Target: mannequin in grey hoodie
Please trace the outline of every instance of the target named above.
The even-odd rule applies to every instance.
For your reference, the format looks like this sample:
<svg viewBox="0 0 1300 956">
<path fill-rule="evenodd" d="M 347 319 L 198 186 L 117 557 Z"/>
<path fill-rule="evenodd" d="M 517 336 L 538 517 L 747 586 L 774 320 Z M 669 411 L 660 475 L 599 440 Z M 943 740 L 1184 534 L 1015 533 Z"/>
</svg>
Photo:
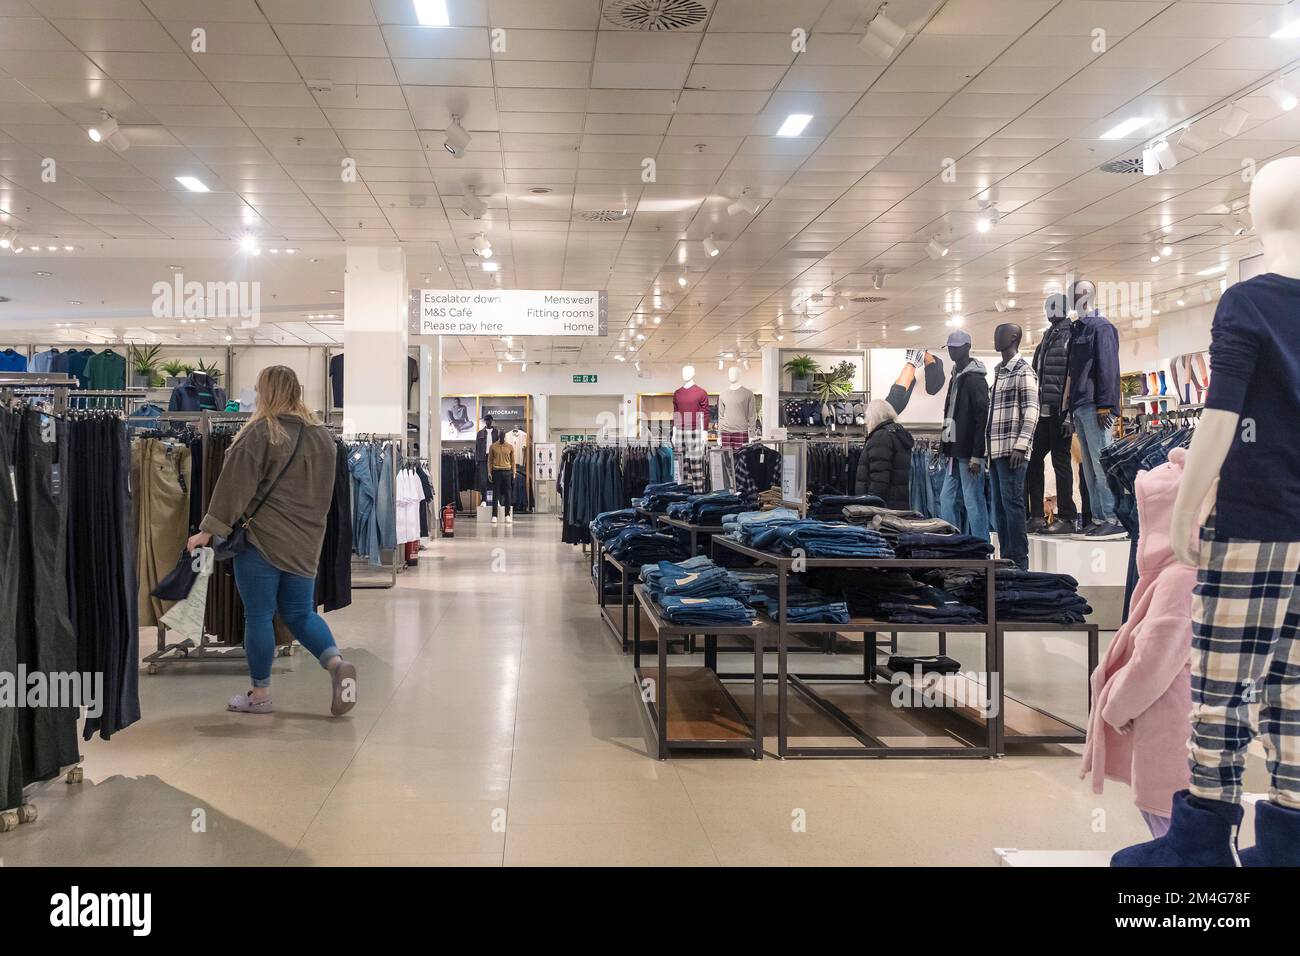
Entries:
<svg viewBox="0 0 1300 956">
<path fill-rule="evenodd" d="M 940 499 L 940 517 L 957 527 L 962 526 L 958 509 L 958 501 L 964 504 L 970 534 L 989 541 L 990 535 L 985 480 L 986 433 L 989 399 L 986 366 L 970 355 L 972 340 L 968 333 L 957 329 L 948 336 L 947 346 L 954 368 L 945 403 L 941 450 L 948 459 Z"/>
</svg>

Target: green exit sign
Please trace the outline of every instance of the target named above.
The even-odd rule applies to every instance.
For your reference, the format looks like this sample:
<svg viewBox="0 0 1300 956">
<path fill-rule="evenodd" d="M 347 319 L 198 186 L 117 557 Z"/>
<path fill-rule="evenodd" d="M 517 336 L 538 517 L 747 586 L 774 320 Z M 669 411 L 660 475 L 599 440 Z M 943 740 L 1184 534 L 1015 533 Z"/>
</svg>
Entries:
<svg viewBox="0 0 1300 956">
<path fill-rule="evenodd" d="M 597 374 L 573 374 L 572 379 L 573 383 L 578 384 L 597 383 L 598 379 Z"/>
</svg>

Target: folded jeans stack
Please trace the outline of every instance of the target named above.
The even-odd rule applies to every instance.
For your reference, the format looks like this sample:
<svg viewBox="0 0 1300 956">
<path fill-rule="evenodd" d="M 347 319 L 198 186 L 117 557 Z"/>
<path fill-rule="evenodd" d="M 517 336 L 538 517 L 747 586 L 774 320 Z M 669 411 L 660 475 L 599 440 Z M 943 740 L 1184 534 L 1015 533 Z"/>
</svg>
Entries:
<svg viewBox="0 0 1300 956">
<path fill-rule="evenodd" d="M 787 620 L 791 623 L 813 623 L 848 624 L 850 617 L 847 604 L 833 596 L 814 589 L 794 577 L 787 579 Z M 750 606 L 774 619 L 779 616 L 779 582 L 776 572 L 735 572 L 744 593 L 743 600 Z"/>
<path fill-rule="evenodd" d="M 943 519 L 926 517 L 917 511 L 899 510 L 876 506 L 850 505 L 843 508 L 843 517 L 850 523 L 870 527 L 878 531 L 893 543 L 903 533 L 949 535 L 956 534 L 958 530 Z"/>
<path fill-rule="evenodd" d="M 685 566 L 662 561 L 642 568 L 641 577 L 652 597 L 661 604 L 664 597 L 729 597 L 740 599 L 744 594 L 738 579 L 729 571 L 711 562 Z"/>
<path fill-rule="evenodd" d="M 993 553 L 992 545 L 985 539 L 970 535 L 922 533 L 905 532 L 898 535 L 896 550 L 899 556 L 915 559 L 985 560 Z"/>
<path fill-rule="evenodd" d="M 902 571 L 839 569 L 813 569 L 806 576 L 811 585 L 825 592 L 842 595 L 853 616 L 897 623 L 914 623 L 953 624 L 980 623 L 983 619 L 981 611 L 941 588 L 917 581 L 912 575 Z"/>
<path fill-rule="evenodd" d="M 1092 609 L 1084 597 L 1078 594 L 1078 582 L 1073 576 L 1066 574 L 1027 571 L 999 567 L 995 574 L 996 613 L 1000 620 L 1010 621 L 1070 624 L 1083 622 Z M 951 573 L 945 576 L 947 590 L 955 596 L 981 608 L 986 604 L 983 576 Z"/>
<path fill-rule="evenodd" d="M 756 612 L 736 599 L 729 597 L 689 597 L 665 596 L 660 603 L 663 616 L 670 624 L 679 625 L 742 626 L 751 624 L 756 617 Z"/>
<path fill-rule="evenodd" d="M 813 520 L 804 520 L 767 527 L 752 535 L 752 546 L 756 549 L 788 554 L 798 549 L 808 558 L 894 558 L 894 552 L 884 537 L 872 529 L 841 523 L 832 523 Z"/>
<path fill-rule="evenodd" d="M 725 516 L 722 521 L 724 533 L 734 538 L 743 545 L 752 546 L 753 535 L 762 530 L 779 525 L 797 522 L 801 520 L 797 512 L 787 508 L 777 508 L 767 511 L 751 511 Z"/>
<path fill-rule="evenodd" d="M 623 509 L 615 511 L 604 512 L 596 516 L 589 524 L 592 537 L 603 542 L 625 528 L 633 525 L 642 524 L 642 520 L 633 509 Z"/>
<path fill-rule="evenodd" d="M 813 519 L 826 520 L 841 520 L 843 516 L 843 509 L 848 506 L 884 506 L 884 500 L 874 495 L 832 495 L 816 496 L 811 499 L 808 510 L 808 517 Z"/>
<path fill-rule="evenodd" d="M 651 513 L 660 514 L 666 513 L 670 505 L 677 502 L 685 502 L 695 493 L 691 491 L 664 491 L 646 495 L 641 499 L 640 507 Z"/>
<path fill-rule="evenodd" d="M 644 526 L 630 526 L 618 532 L 604 543 L 604 550 L 616 559 L 626 564 L 642 565 L 662 560 L 673 560 L 681 557 L 680 547 L 673 536 L 660 533 Z"/>
<path fill-rule="evenodd" d="M 667 509 L 667 516 L 698 525 L 719 525 L 725 515 L 740 513 L 753 507 L 732 492 L 720 491 L 704 495 L 693 495 L 688 500 L 670 504 Z"/>
</svg>

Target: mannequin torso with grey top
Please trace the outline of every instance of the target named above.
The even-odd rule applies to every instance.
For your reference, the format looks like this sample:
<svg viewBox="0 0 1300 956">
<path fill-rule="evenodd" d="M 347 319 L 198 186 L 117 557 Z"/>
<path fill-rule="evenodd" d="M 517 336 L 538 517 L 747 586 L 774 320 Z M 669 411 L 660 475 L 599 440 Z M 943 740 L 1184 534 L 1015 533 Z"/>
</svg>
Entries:
<svg viewBox="0 0 1300 956">
<path fill-rule="evenodd" d="M 753 392 L 739 382 L 739 368 L 733 367 L 728 370 L 729 386 L 720 396 L 719 419 L 720 440 L 727 445 L 742 445 L 747 441 L 756 417 L 754 406 L 755 401 Z"/>
</svg>

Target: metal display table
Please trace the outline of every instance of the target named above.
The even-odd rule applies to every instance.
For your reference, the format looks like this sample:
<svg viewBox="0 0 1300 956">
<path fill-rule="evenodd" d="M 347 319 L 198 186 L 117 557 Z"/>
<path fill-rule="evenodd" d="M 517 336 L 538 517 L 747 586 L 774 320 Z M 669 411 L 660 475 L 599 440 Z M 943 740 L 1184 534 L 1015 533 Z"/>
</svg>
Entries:
<svg viewBox="0 0 1300 956">
<path fill-rule="evenodd" d="M 1038 744 L 1045 743 L 1082 744 L 1086 742 L 1086 729 L 1007 693 L 1005 677 L 1005 634 L 1018 632 L 1081 633 L 1086 635 L 1088 664 L 1084 685 L 1089 712 L 1091 708 L 1091 677 L 1099 664 L 1099 624 L 1090 622 L 1066 624 L 1017 621 L 998 621 L 997 659 L 996 671 L 1001 677 L 1001 700 L 997 715 L 998 731 L 998 754 L 1005 754 L 1007 744 Z"/>
<path fill-rule="evenodd" d="M 633 588 L 633 681 L 654 735 L 656 758 L 664 760 L 675 750 L 735 750 L 749 752 L 755 761 L 763 757 L 763 646 L 769 625 L 758 621 L 746 626 L 674 625 L 663 619 L 658 607 L 640 583 Z M 717 672 L 717 636 L 736 635 L 750 638 L 754 656 L 753 674 Z M 685 639 L 702 634 L 705 639 L 704 665 L 668 667 L 667 644 L 674 639 Z M 656 635 L 657 669 L 643 671 L 641 663 L 641 619 L 643 610 Z M 727 680 L 745 680 L 753 682 L 753 719 L 748 719 L 723 682 Z"/>
<path fill-rule="evenodd" d="M 755 549 L 720 535 L 712 539 L 713 550 L 723 547 L 776 570 L 778 578 L 778 618 L 768 621 L 777 634 L 778 756 L 783 757 L 992 757 L 998 753 L 999 719 L 971 708 L 949 707 L 939 708 L 960 718 L 960 728 L 944 727 L 945 735 L 961 742 L 959 746 L 894 746 L 874 735 L 840 707 L 814 690 L 810 682 L 874 683 L 888 671 L 876 662 L 876 634 L 895 635 L 900 632 L 981 633 L 985 638 L 985 683 L 996 680 L 1001 687 L 999 636 L 996 620 L 994 561 L 990 559 L 798 558 Z M 906 624 L 853 617 L 848 624 L 793 623 L 788 620 L 788 579 L 797 564 L 802 569 L 829 568 L 870 570 L 959 569 L 985 572 L 988 610 L 985 623 L 960 625 L 931 623 Z M 791 674 L 788 665 L 789 637 L 796 633 L 827 631 L 864 634 L 863 669 L 860 677 L 844 673 Z M 790 713 L 788 694 L 790 688 L 851 735 L 861 746 L 811 746 L 793 747 L 789 745 Z"/>
<path fill-rule="evenodd" d="M 665 514 L 660 514 L 655 516 L 659 525 L 685 533 L 688 539 L 688 558 L 705 553 L 700 544 L 700 539 L 702 535 L 711 537 L 722 533 L 724 529 L 722 525 L 701 525 L 693 524 L 684 520 L 670 517 Z"/>
</svg>

